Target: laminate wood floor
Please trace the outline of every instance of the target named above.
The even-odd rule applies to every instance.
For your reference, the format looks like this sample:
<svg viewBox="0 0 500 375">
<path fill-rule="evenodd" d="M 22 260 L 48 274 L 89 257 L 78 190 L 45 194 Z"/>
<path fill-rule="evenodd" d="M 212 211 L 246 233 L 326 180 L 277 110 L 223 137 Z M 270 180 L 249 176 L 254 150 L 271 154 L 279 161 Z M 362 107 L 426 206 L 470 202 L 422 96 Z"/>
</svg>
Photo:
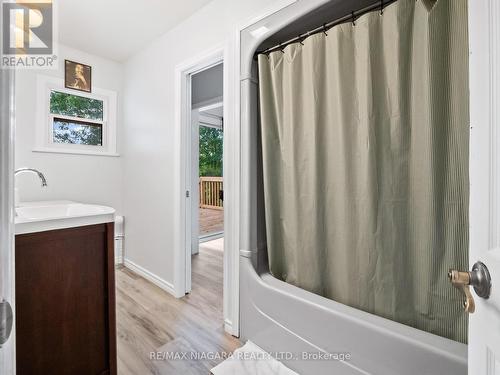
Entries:
<svg viewBox="0 0 500 375">
<path fill-rule="evenodd" d="M 223 253 L 208 242 L 200 245 L 200 254 L 193 257 L 192 268 L 192 292 L 181 299 L 177 299 L 125 267 L 121 267 L 116 270 L 116 276 L 118 371 L 118 375 L 181 374 L 209 374 L 211 368 L 220 362 L 220 353 L 229 353 L 241 345 L 238 339 L 225 333 L 223 327 L 222 299 L 223 281 Z M 151 359 L 151 352 L 167 353 L 160 356 L 171 355 L 178 358 L 170 359 Z M 186 352 L 189 358 L 192 354 L 202 359 L 180 358 Z"/>
</svg>

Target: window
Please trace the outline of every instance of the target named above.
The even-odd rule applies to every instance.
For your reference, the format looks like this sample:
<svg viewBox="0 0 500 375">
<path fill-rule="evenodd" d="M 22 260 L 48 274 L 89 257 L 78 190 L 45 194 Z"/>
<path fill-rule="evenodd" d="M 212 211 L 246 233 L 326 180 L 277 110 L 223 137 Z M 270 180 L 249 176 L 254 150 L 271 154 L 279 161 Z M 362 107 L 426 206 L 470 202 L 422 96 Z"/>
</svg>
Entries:
<svg viewBox="0 0 500 375">
<path fill-rule="evenodd" d="M 102 146 L 102 124 L 94 124 L 86 122 L 82 122 L 75 120 L 71 120 L 55 117 L 53 119 L 53 143 L 80 144 L 98 146 Z"/>
<path fill-rule="evenodd" d="M 102 100 L 86 98 L 81 96 L 64 93 L 52 90 L 50 94 L 50 114 L 52 125 L 52 142 L 57 143 L 75 144 L 95 146 L 102 146 L 103 142 L 103 138 L 102 134 L 103 128 L 103 109 L 104 105 Z"/>
<path fill-rule="evenodd" d="M 116 93 L 106 90 L 94 88 L 94 93 L 90 94 L 77 92 L 62 87 L 62 80 L 40 76 L 38 88 L 39 92 L 38 109 L 38 116 L 40 120 L 37 129 L 37 144 L 34 151 L 46 152 L 69 153 L 116 156 L 116 136 L 115 132 L 116 106 Z"/>
</svg>

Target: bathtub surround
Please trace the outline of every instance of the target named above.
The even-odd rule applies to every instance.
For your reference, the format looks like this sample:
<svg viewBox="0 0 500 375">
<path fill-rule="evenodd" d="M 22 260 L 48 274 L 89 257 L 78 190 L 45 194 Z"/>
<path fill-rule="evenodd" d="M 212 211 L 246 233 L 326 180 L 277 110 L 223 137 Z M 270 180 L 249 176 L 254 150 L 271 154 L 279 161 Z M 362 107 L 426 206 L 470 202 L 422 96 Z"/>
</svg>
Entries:
<svg viewBox="0 0 500 375">
<path fill-rule="evenodd" d="M 350 306 L 461 342 L 467 342 L 467 316 L 462 309 L 462 295 L 448 284 L 447 273 L 450 266 L 468 270 L 468 136 L 469 124 L 467 76 L 468 70 L 467 0 L 439 0 L 431 7 L 428 1 L 400 0 L 385 9 L 382 17 L 377 11 L 361 17 L 354 25 L 346 23 L 308 38 L 269 55 L 259 55 L 260 88 L 266 217 L 270 270 L 275 277 Z"/>
</svg>

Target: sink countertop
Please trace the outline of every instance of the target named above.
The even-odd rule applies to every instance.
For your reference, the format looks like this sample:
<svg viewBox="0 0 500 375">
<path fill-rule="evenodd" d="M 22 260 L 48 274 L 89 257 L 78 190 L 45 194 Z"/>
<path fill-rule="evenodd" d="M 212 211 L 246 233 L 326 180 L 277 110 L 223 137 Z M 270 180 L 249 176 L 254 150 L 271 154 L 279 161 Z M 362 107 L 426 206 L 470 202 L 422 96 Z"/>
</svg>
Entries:
<svg viewBox="0 0 500 375">
<path fill-rule="evenodd" d="M 115 210 L 110 207 L 90 204 L 86 204 L 70 201 L 40 201 L 38 202 L 22 202 L 16 209 L 17 216 L 15 218 L 15 234 L 22 234 L 31 233 L 89 225 L 114 222 Z"/>
</svg>

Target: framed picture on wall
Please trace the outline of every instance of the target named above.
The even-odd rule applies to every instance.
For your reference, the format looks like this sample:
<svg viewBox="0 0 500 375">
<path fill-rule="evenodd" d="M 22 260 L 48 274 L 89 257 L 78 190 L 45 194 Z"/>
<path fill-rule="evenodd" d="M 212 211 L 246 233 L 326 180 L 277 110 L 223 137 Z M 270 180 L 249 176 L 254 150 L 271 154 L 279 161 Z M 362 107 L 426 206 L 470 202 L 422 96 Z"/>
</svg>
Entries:
<svg viewBox="0 0 500 375">
<path fill-rule="evenodd" d="M 65 60 L 65 87 L 72 89 L 86 92 L 90 93 L 92 87 L 91 83 L 92 75 L 92 70 L 91 66 L 69 60 Z"/>
</svg>

